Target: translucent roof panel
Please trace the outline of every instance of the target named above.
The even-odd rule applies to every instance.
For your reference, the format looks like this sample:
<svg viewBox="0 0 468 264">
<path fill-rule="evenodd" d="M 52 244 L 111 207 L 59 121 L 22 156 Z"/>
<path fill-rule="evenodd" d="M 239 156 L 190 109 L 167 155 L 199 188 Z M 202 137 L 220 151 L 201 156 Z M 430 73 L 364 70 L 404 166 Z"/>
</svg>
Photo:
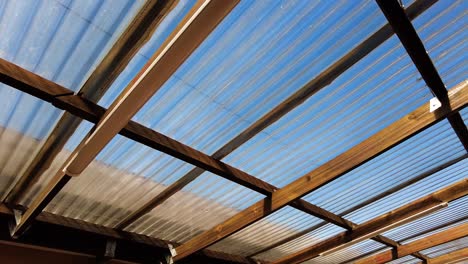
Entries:
<svg viewBox="0 0 468 264">
<path fill-rule="evenodd" d="M 389 262 L 386 263 L 388 264 L 420 264 L 421 262 L 421 260 L 410 255 L 402 258 L 397 259 Z"/>
<path fill-rule="evenodd" d="M 0 57 L 71 89 L 77 91 L 81 85 L 138 10 L 143 1 L 118 0 L 114 1 L 50 1 L 18 0 L 18 1 L 0 1 Z M 38 151 L 59 118 L 62 112 L 47 103 L 0 83 L 0 96 L 2 104 L 0 111 L 0 169 L 0 195 L 2 199 L 19 178 L 21 174 Z"/>
<path fill-rule="evenodd" d="M 442 164 L 464 155 L 466 152 L 448 122 L 444 120 L 392 148 L 382 154 L 307 195 L 304 199 L 339 215 L 355 210 L 363 203 L 399 185 L 403 185 L 407 182 L 417 178 L 422 174 Z M 362 209 L 348 217 L 359 223 L 370 219 L 402 205 L 407 202 L 429 193 L 467 176 L 466 169 L 462 167 L 436 175 L 430 179 L 437 179 L 437 182 L 424 181 L 418 184 L 419 189 L 410 188 L 405 191 L 401 190 L 396 194 Z M 455 175 L 449 174 L 453 172 Z"/>
<path fill-rule="evenodd" d="M 34 0 L 19 0 L 17 1 L 1 1 L 0 7 L 0 57 L 3 58 L 68 88 L 77 91 L 90 73 L 128 24 L 144 2 L 143 0 L 134 1 L 130 0 L 101 1 L 87 0 L 38 1 Z"/>
<path fill-rule="evenodd" d="M 455 1 L 439 1 L 433 6 L 416 19 L 413 23 L 429 54 L 447 87 L 450 87 L 464 80 L 468 74 L 466 63 L 468 56 L 466 51 L 468 47 L 467 41 L 468 37 L 466 13 L 467 8 L 466 1 L 460 0 Z M 432 21 L 432 23 L 427 22 Z"/>
<path fill-rule="evenodd" d="M 416 183 L 402 189 L 365 207 L 345 216 L 345 218 L 356 223 L 361 223 L 398 208 L 419 198 L 430 194 L 459 181 L 468 178 L 468 159 L 465 159 L 457 163 Z"/>
<path fill-rule="evenodd" d="M 291 207 L 287 206 L 263 219 L 232 235 L 209 247 L 211 250 L 224 252 L 235 255 L 249 256 L 259 251 L 284 239 L 300 233 L 324 221 Z"/>
<path fill-rule="evenodd" d="M 326 224 L 310 232 L 282 245 L 260 254 L 254 257 L 257 259 L 268 261 L 273 261 L 291 254 L 316 244 L 342 232 L 346 230 L 333 224 Z M 313 225 L 309 226 L 313 228 Z"/>
<path fill-rule="evenodd" d="M 468 108 L 464 108 L 464 109 L 460 111 L 460 113 L 462 117 L 462 119 L 463 119 L 466 126 L 468 126 Z"/>
<path fill-rule="evenodd" d="M 366 0 L 359 5 L 346 1 L 333 2 L 327 1 L 319 1 L 312 3 L 305 1 L 241 1 L 234 9 L 218 26 L 135 117 L 139 121 L 150 115 L 154 118 L 143 123 L 173 138 L 209 154 L 214 152 L 316 76 L 325 68 L 340 58 L 387 22 L 374 1 Z M 101 103 L 108 106 L 125 85 L 109 91 L 116 96 L 104 98 Z"/>
<path fill-rule="evenodd" d="M 57 214 L 98 224 L 112 227 L 129 214 L 140 207 L 194 167 L 155 150 L 118 135 L 104 149 L 93 163 L 78 177 L 72 179 L 49 205 L 45 210 Z M 65 149 L 60 153 L 46 173 L 47 177 L 41 180 L 38 185 L 44 184 L 47 178 L 53 176 L 60 168 L 70 154 L 71 142 L 78 144 L 77 136 L 75 135 L 69 142 Z M 76 134 L 86 130 L 90 127 L 90 123 L 82 123 Z M 28 204 L 37 192 L 31 190 L 24 203 Z"/>
<path fill-rule="evenodd" d="M 409 243 L 415 240 L 423 238 L 433 233 L 439 232 L 445 228 L 467 222 L 468 220 L 468 196 L 456 200 L 449 203 L 448 207 L 444 208 L 424 217 L 386 232 L 383 235 L 398 242 Z"/>
<path fill-rule="evenodd" d="M 317 93 L 281 119 L 235 151 L 225 159 L 228 163 L 277 186 L 282 187 L 356 145 L 428 101 L 432 96 L 397 38 L 392 37 L 368 56 L 359 62 L 328 86 Z"/>
<path fill-rule="evenodd" d="M 140 205 L 149 199 L 190 170 L 192 166 L 122 137 L 118 136 L 118 139 L 114 139 L 97 158 L 91 167 L 100 173 L 96 173 L 90 168 L 85 171 L 86 177 L 68 184 L 65 190 L 67 201 L 60 199 L 54 200 L 47 210 L 67 216 L 112 226 L 123 217 L 129 210 L 119 210 L 115 212 L 115 203 L 118 198 L 123 205 Z M 56 172 L 92 127 L 91 123 L 83 122 L 47 171 L 43 174 L 39 180 L 20 202 L 24 205 L 28 205 Z M 147 51 L 148 47 L 155 47 L 159 46 L 187 12 L 193 2 L 181 1 L 162 20 L 153 34 L 153 38 L 137 53 L 136 58 L 140 58 L 148 55 Z M 69 4 L 73 7 L 77 6 L 74 14 L 87 19 L 86 21 L 101 21 L 99 27 L 109 28 L 108 23 L 116 23 L 113 17 L 104 13 L 90 19 L 87 9 L 93 2 L 96 6 L 97 1 L 91 1 L 87 4 L 78 2 Z M 106 6 L 110 4 L 124 4 L 122 0 L 116 1 L 98 1 L 105 12 L 118 9 Z M 145 1 L 128 1 L 128 7 L 140 5 Z M 87 191 L 81 190 L 81 186 L 94 186 Z M 112 197 L 111 204 L 100 201 Z M 122 13 L 119 17 L 122 19 L 130 14 Z M 100 176 L 93 180 L 92 173 Z M 99 201 L 92 202 L 91 198 L 95 198 Z M 107 50 L 100 50 L 104 55 Z M 119 78 L 125 78 L 124 73 Z M 119 188 L 121 192 L 115 194 Z M 134 76 L 126 76 L 131 79 Z M 134 192 L 130 195 L 126 192 Z M 122 11 L 128 12 L 132 9 Z M 77 197 L 71 198 L 74 194 Z M 118 85 L 117 81 L 114 85 Z"/>
<path fill-rule="evenodd" d="M 0 196 L 2 199 L 7 195 L 10 188 L 12 188 L 19 178 L 24 168 L 30 161 L 45 141 L 48 134 L 62 112 L 49 104 L 41 101 L 27 94 L 20 92 L 13 88 L 0 83 L 0 96 L 2 104 L 0 108 Z"/>
<path fill-rule="evenodd" d="M 211 228 L 265 197 L 242 186 L 210 173 L 205 172 L 194 181 L 175 194 L 162 204 L 129 226 L 126 230 L 168 240 L 182 243 L 202 232 Z"/>
<path fill-rule="evenodd" d="M 335 252 L 318 257 L 302 263 L 307 264 L 329 264 L 344 263 L 355 260 L 359 259 L 363 255 L 376 253 L 380 251 L 388 249 L 387 247 L 379 243 L 372 240 L 366 240 L 350 246 Z"/>
<path fill-rule="evenodd" d="M 459 239 L 430 248 L 422 251 L 420 252 L 431 258 L 433 258 L 441 256 L 449 253 L 455 251 L 466 248 L 468 247 L 468 237 L 464 237 Z"/>
</svg>

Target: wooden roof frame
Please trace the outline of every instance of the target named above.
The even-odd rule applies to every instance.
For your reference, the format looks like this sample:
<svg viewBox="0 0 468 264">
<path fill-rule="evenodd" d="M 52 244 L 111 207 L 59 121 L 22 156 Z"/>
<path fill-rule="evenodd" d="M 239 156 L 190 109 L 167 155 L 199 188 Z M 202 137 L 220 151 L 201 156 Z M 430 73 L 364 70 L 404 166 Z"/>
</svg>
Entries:
<svg viewBox="0 0 468 264">
<path fill-rule="evenodd" d="M 468 194 L 468 179 L 464 179 L 454 184 L 396 209 L 390 212 L 367 221 L 359 225 L 351 231 L 341 233 L 328 239 L 280 259 L 273 262 L 273 264 L 294 264 L 303 262 L 316 257 L 322 254 L 332 252 L 348 246 L 353 243 L 366 239 L 371 238 L 383 232 L 390 229 L 414 220 L 431 212 L 435 209 L 439 209 L 444 205 Z"/>
<path fill-rule="evenodd" d="M 71 178 L 79 175 L 92 161 L 105 146 L 122 128 L 126 126 L 132 117 L 170 77 L 185 60 L 232 9 L 237 4 L 238 0 L 217 1 L 201 0 L 196 2 L 184 19 L 165 41 L 148 62 L 105 113 L 89 134 L 82 141 L 68 159 L 61 169 L 56 173 L 48 184 L 33 201 L 30 206 L 17 222 L 15 227 L 11 229 L 12 236 L 17 236 L 25 231 L 35 218 L 67 183 Z"/>
<path fill-rule="evenodd" d="M 121 34 L 112 47 L 77 93 L 81 96 L 93 102 L 97 102 L 109 88 L 144 44 L 148 41 L 159 24 L 175 5 L 177 0 L 148 0 L 143 5 L 122 34 Z M 81 119 L 66 111 L 61 117 L 35 157 L 24 171 L 15 185 L 9 192 L 5 201 L 11 204 L 16 204 L 19 200 L 41 176 L 50 165 L 59 152 L 63 147 L 81 122 Z M 74 94 L 71 90 L 69 94 Z"/>
<path fill-rule="evenodd" d="M 282 208 L 291 202 L 305 195 L 348 172 L 353 169 L 430 126 L 466 107 L 468 103 L 468 82 L 465 81 L 450 90 L 449 91 L 449 104 L 436 110 L 435 112 L 429 112 L 429 102 L 404 117 L 328 162 L 314 170 L 308 173 L 282 188 L 274 192 L 272 196 L 261 200 L 222 223 L 190 240 L 184 244 L 176 248 L 178 254 L 175 259 L 181 259 L 222 239 L 259 220 Z M 365 153 L 360 150 L 364 148 L 368 150 Z"/>
<path fill-rule="evenodd" d="M 464 237 L 468 235 L 468 223 L 464 223 L 448 229 L 423 238 L 407 244 L 399 246 L 396 250 L 387 250 L 377 254 L 369 256 L 355 262 L 355 264 L 370 264 L 385 263 L 409 255 L 413 252 L 424 250 L 435 246 L 455 240 Z"/>
<path fill-rule="evenodd" d="M 440 256 L 428 259 L 428 263 L 431 264 L 449 264 L 468 259 L 468 248 L 464 248 L 462 249 L 456 250 Z"/>
<path fill-rule="evenodd" d="M 172 188 L 168 188 L 162 197 L 157 197 L 148 205 L 138 210 L 139 214 L 128 218 L 120 223 L 119 227 L 124 227 L 152 209 L 200 175 L 205 169 L 266 195 L 272 203 L 278 199 L 277 188 L 220 161 L 218 161 L 268 126 L 277 120 L 325 86 L 391 36 L 392 19 L 390 23 L 374 34 L 375 38 L 370 37 L 360 45 L 304 87 L 227 144 L 210 157 L 176 141 L 133 122 L 122 125 L 122 129 L 114 128 L 114 135 L 118 132 L 141 143 L 163 151 L 199 167 L 185 176 Z M 75 95 L 68 90 L 32 74 L 23 75 L 24 71 L 19 74 L 11 69 L 16 66 L 0 60 L 0 80 L 15 87 L 52 103 L 56 106 L 95 123 L 106 117 L 107 113 L 111 112 L 116 103 L 107 111 L 79 95 Z M 440 92 L 446 92 L 445 87 L 438 85 L 428 85 L 438 98 L 450 105 L 445 105 L 442 110 L 438 110 L 432 119 L 427 123 L 403 135 L 399 142 L 443 118 L 447 118 L 465 147 L 468 133 L 460 116 L 457 111 L 466 106 L 466 92 L 460 95 L 458 90 L 465 90 L 466 82 L 452 89 L 453 94 L 444 99 Z M 41 202 L 36 203 L 37 207 L 28 210 L 14 232 L 15 234 L 22 233 L 55 195 L 68 181 L 74 173 L 58 175 L 46 191 L 46 195 Z M 285 203 L 298 209 L 321 218 L 327 221 L 351 230 L 357 228 L 354 224 L 317 206 L 295 198 Z M 431 6 L 437 0 L 425 1 L 418 0 L 408 10 L 408 16 L 412 19 Z M 185 245 L 181 245 L 175 250 L 184 252 Z M 183 254 L 178 254 L 175 259 L 184 258 Z M 456 109 L 451 109 L 453 103 L 457 105 Z M 388 148 L 398 143 L 390 143 Z M 381 238 L 381 242 L 385 244 L 385 238 Z M 373 154 L 378 155 L 385 149 Z M 413 61 L 418 65 L 417 61 L 412 57 Z M 19 193 L 17 188 L 13 194 Z M 45 157 L 42 153 L 38 158 Z M 126 65 L 124 59 L 121 65 Z M 403 32 L 403 36 L 410 35 Z M 43 167 L 42 162 L 37 163 Z M 427 81 L 425 77 L 422 71 L 423 78 Z M 433 87 L 437 87 L 435 93 Z M 399 32 L 395 30 L 400 38 Z"/>
</svg>

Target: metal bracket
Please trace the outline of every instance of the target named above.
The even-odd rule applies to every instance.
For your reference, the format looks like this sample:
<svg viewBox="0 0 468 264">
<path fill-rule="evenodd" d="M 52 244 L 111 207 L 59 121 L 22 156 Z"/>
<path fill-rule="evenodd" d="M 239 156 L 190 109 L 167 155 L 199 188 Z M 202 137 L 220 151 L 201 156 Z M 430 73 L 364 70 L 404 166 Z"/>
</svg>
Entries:
<svg viewBox="0 0 468 264">
<path fill-rule="evenodd" d="M 431 113 L 440 108 L 442 105 L 440 101 L 437 97 L 435 97 L 430 100 L 430 108 L 429 110 Z"/>
</svg>

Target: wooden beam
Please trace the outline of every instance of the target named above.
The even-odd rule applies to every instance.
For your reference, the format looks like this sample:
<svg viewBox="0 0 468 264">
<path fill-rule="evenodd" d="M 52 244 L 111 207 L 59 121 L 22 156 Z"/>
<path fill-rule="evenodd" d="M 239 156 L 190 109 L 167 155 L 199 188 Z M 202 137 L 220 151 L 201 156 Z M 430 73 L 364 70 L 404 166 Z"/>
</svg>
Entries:
<svg viewBox="0 0 468 264">
<path fill-rule="evenodd" d="M 448 161 L 436 167 L 422 173 L 412 178 L 407 181 L 397 185 L 386 191 L 376 196 L 369 199 L 365 200 L 358 204 L 354 206 L 339 214 L 342 217 L 374 202 L 390 195 L 402 189 L 442 170 L 451 166 L 468 157 L 468 153 L 466 153 L 458 157 Z M 327 223 L 320 223 L 322 224 L 315 225 L 305 229 L 297 233 L 283 239 L 250 255 L 249 257 L 253 257 L 296 239 L 326 224 Z M 391 241 L 387 239 L 385 243 L 385 237 L 380 236 L 373 239 L 381 239 L 378 242 L 385 244 L 389 246 L 393 246 L 397 244 L 395 241 Z M 354 223 L 351 224 L 355 225 Z"/>
<path fill-rule="evenodd" d="M 401 258 L 415 252 L 423 250 L 445 243 L 464 237 L 468 235 L 468 223 L 464 223 L 455 227 L 440 232 L 415 241 L 401 246 L 397 249 L 396 253 L 392 252 L 391 250 L 387 250 L 378 254 L 370 256 L 360 260 L 356 261 L 355 264 L 370 264 L 385 263 L 396 259 Z"/>
<path fill-rule="evenodd" d="M 78 93 L 82 96 L 92 101 L 97 102 L 108 89 L 138 51 L 150 38 L 157 26 L 176 4 L 176 0 L 148 0 L 143 5 L 133 20 L 114 44 L 110 50 L 93 72 Z M 17 203 L 20 199 L 49 167 L 53 160 L 63 147 L 81 122 L 81 119 L 77 118 L 66 111 L 61 117 L 35 157 L 21 175 L 18 181 L 5 198 L 5 201 L 11 204 Z M 71 90 L 69 94 L 74 94 Z"/>
<path fill-rule="evenodd" d="M 464 260 L 468 260 L 468 248 L 464 248 L 457 250 L 434 258 L 432 258 L 428 259 L 429 264 L 444 264 L 459 263 L 459 262 Z"/>
<path fill-rule="evenodd" d="M 415 65 L 429 88 L 442 104 L 448 104 L 448 97 L 446 87 L 428 54 L 423 44 L 409 18 L 400 4 L 398 0 L 376 0 L 381 9 Z M 466 150 L 468 151 L 468 130 L 459 113 L 457 113 L 448 118 L 450 123 Z"/>
<path fill-rule="evenodd" d="M 390 195 L 397 192 L 402 189 L 426 178 L 447 168 L 467 158 L 468 158 L 468 153 L 464 153 L 458 157 L 452 159 L 442 164 L 424 172 L 416 176 L 411 178 L 407 181 L 406 181 L 394 186 L 388 190 L 380 194 L 369 199 L 363 201 L 354 206 L 349 208 L 342 213 L 338 215 L 343 216 L 355 211 L 372 203 Z"/>
<path fill-rule="evenodd" d="M 425 104 L 406 116 L 380 131 L 349 150 L 301 177 L 283 188 L 274 192 L 272 196 L 261 200 L 222 223 L 190 240 L 176 249 L 177 253 L 176 259 L 181 259 L 226 237 L 285 206 L 289 203 L 303 196 L 346 173 L 428 127 L 434 124 L 444 118 L 466 107 L 468 103 L 468 90 L 467 86 L 468 82 L 464 81 L 449 91 L 449 104 L 432 112 L 429 111 L 429 103 Z"/>
<path fill-rule="evenodd" d="M 187 15 L 156 52 L 145 66 L 113 103 L 89 134 L 73 152 L 68 160 L 39 195 L 32 201 L 31 206 L 25 213 L 12 231 L 13 236 L 20 234 L 30 225 L 33 220 L 68 181 L 71 177 L 78 176 L 93 160 L 98 154 L 119 131 L 126 126 L 132 117 L 170 77 L 177 69 L 231 10 L 238 2 L 237 0 L 217 1 L 206 0 L 197 2 Z"/>
<path fill-rule="evenodd" d="M 43 247 L 56 250 L 62 250 L 96 256 L 103 251 L 106 241 L 112 240 L 117 241 L 116 254 L 116 259 L 123 259 L 145 263 L 157 263 L 154 258 L 162 255 L 167 252 L 167 244 L 178 245 L 176 242 L 172 241 L 161 240 L 156 238 L 129 232 L 117 230 L 83 221 L 49 213 L 44 211 L 38 216 L 34 224 L 31 228 L 31 232 L 28 232 L 18 240 L 13 240 L 8 231 L 8 223 L 13 215 L 12 210 L 5 205 L 7 204 L 0 203 L 0 240 L 18 243 Z M 207 250 L 203 250 L 196 258 L 201 261 L 195 263 L 241 263 L 248 264 L 252 262 L 245 257 Z M 189 259 L 187 263 L 192 263 Z"/>
<path fill-rule="evenodd" d="M 198 170 L 202 171 L 204 169 L 265 195 L 271 195 L 277 188 L 270 184 L 216 159 L 142 125 L 131 121 L 118 133 L 128 138 L 157 150 L 165 153 L 199 167 L 195 171 L 198 177 Z M 57 85 L 11 63 L 0 59 L 0 76 L 5 76 L 9 80 L 3 80 L 6 84 L 32 95 L 40 94 L 39 98 L 51 102 L 57 107 L 65 110 L 79 117 L 94 123 L 98 122 L 106 110 L 94 103 L 77 95 L 61 96 L 54 96 L 58 94 L 68 93 L 68 89 Z M 305 201 L 296 201 L 291 204 L 292 207 L 325 220 L 347 229 L 351 229 L 353 225 L 348 221 L 325 210 L 309 203 Z M 176 191 L 174 186 L 184 186 L 187 177 L 183 177 L 174 184 L 164 190 L 158 197 L 164 197 L 161 199 L 152 199 L 153 202 L 161 202 L 171 195 Z M 140 216 L 145 211 L 137 210 L 127 217 L 117 228 L 123 228 L 127 224 Z M 50 87 L 55 88 L 54 92 L 44 89 Z"/>
<path fill-rule="evenodd" d="M 358 226 L 351 231 L 341 233 L 322 242 L 299 251 L 293 254 L 284 257 L 275 261 L 274 264 L 289 264 L 300 263 L 323 254 L 328 254 L 349 246 L 362 240 L 374 237 L 383 232 L 414 220 L 434 211 L 435 209 L 439 209 L 444 205 L 449 202 L 464 196 L 468 194 L 468 179 L 464 179 L 452 185 L 396 209 L 390 212 L 370 220 Z M 396 245 L 391 245 L 399 248 L 402 246 Z"/>
<path fill-rule="evenodd" d="M 211 157 L 217 160 L 221 160 L 240 146 L 256 135 L 261 131 L 275 122 L 320 90 L 325 87 L 360 60 L 369 54 L 393 35 L 391 27 L 388 23 L 357 46 L 346 55 L 326 69 L 315 78 L 249 127 L 230 141 L 215 152 Z M 205 171 L 199 168 L 195 168 L 168 187 L 161 193 L 149 201 L 121 222 L 118 226 L 123 228 L 129 225 L 145 214 L 149 212 L 180 190 L 200 176 Z M 438 0 L 423 1 L 425 0 L 416 0 L 407 10 L 410 19 L 414 19 L 434 4 Z M 337 220 L 335 216 L 335 220 L 328 219 L 335 224 Z M 317 216 L 323 219 L 323 217 Z"/>
</svg>

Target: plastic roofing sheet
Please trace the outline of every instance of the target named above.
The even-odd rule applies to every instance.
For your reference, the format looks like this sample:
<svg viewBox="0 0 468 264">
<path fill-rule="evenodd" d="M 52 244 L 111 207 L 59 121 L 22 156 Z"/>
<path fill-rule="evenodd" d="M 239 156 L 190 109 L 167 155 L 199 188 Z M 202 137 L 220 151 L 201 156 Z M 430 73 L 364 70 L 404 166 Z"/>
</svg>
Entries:
<svg viewBox="0 0 468 264">
<path fill-rule="evenodd" d="M 388 264 L 420 264 L 421 262 L 421 260 L 410 255 L 402 258 L 397 259 L 389 262 L 386 263 Z"/>
<path fill-rule="evenodd" d="M 455 1 L 439 1 L 433 6 L 419 17 L 415 19 L 413 23 L 429 54 L 447 87 L 451 87 L 466 79 L 468 72 L 466 65 L 468 59 L 467 50 L 468 46 L 467 42 L 468 36 L 468 22 L 467 17 L 468 3 L 463 0 Z M 422 26 L 428 21 L 435 21 L 426 27 Z"/>
<path fill-rule="evenodd" d="M 281 187 L 316 168 L 369 137 L 428 101 L 432 96 L 412 63 L 396 37 L 392 37 L 381 46 L 339 77 L 327 87 L 317 93 L 281 119 L 235 151 L 225 159 L 228 163 L 277 186 Z"/>
<path fill-rule="evenodd" d="M 331 224 L 327 224 L 295 239 L 289 242 L 275 248 L 255 256 L 255 260 L 256 259 L 271 261 L 284 257 L 293 253 L 301 250 L 305 248 L 316 244 L 342 232 L 346 229 Z M 313 223 L 310 227 L 314 226 Z"/>
<path fill-rule="evenodd" d="M 184 242 L 202 232 L 215 226 L 264 197 L 264 196 L 235 183 L 229 181 L 216 175 L 206 172 L 162 204 L 125 229 L 126 230 L 178 242 Z"/>
<path fill-rule="evenodd" d="M 431 214 L 386 232 L 383 235 L 396 241 L 404 243 L 404 244 L 409 243 L 415 240 L 423 238 L 431 234 L 439 232 L 450 227 L 465 223 L 468 221 L 468 196 L 465 196 L 449 203 L 447 207 L 439 210 Z"/>
<path fill-rule="evenodd" d="M 154 118 L 144 123 L 154 129 L 208 154 L 214 152 L 318 74 L 327 66 L 340 58 L 386 22 L 374 1 L 363 1 L 360 6 L 348 1 L 318 1 L 314 2 L 287 0 L 289 1 L 242 1 L 222 22 L 134 118 L 138 121 L 149 114 Z M 111 91 L 115 96 L 103 99 L 101 104 L 108 105 L 118 94 Z M 122 87 L 115 87 L 120 91 Z"/>
<path fill-rule="evenodd" d="M 113 197 L 119 199 L 121 203 L 129 205 L 138 200 L 137 206 L 155 194 L 155 188 L 146 186 L 141 188 L 148 188 L 149 193 L 145 192 L 135 192 L 135 188 L 148 181 L 147 177 L 159 184 L 168 185 L 190 170 L 192 166 L 135 142 L 124 138 L 114 140 L 97 156 L 95 164 L 101 164 L 112 168 L 112 172 L 105 172 L 105 174 L 111 173 L 115 177 L 107 178 L 103 183 L 101 178 L 94 179 L 90 176 L 93 172 L 89 168 L 85 174 L 89 175 L 85 177 L 86 181 L 75 181 L 71 187 L 67 186 L 66 192 L 77 193 L 81 187 L 80 183 L 89 185 L 102 184 L 108 184 L 95 189 L 96 193 L 86 192 L 89 199 L 101 197 Z M 156 49 L 179 22 L 188 11 L 193 1 L 180 1 L 161 22 L 152 37 L 130 62 L 129 67 L 148 55 L 147 51 L 150 47 Z M 34 187 L 26 194 L 21 203 L 27 206 L 42 187 L 56 172 L 63 163 L 67 157 L 90 130 L 92 126 L 88 123 L 83 123 L 75 132 L 72 137 L 67 143 L 64 149 Z M 82 204 L 78 204 L 76 209 L 64 200 L 62 204 L 63 210 L 56 209 L 55 212 L 82 219 L 84 214 L 86 219 L 100 222 L 104 221 L 113 223 L 123 216 L 109 216 L 107 212 L 100 217 L 102 208 L 93 206 L 93 210 L 89 209 L 89 200 L 88 205 L 82 208 Z M 131 78 L 126 70 L 118 78 L 112 87 L 120 85 L 122 78 Z M 116 193 L 117 186 L 133 190 L 135 194 L 129 196 L 126 192 Z M 117 180 L 116 175 L 127 175 L 124 181 Z M 141 119 L 143 123 L 153 117 L 147 116 Z M 166 176 L 170 172 L 174 174 L 170 177 Z M 156 193 L 161 192 L 159 186 Z M 79 210 L 71 214 L 71 210 Z M 80 6 L 80 10 L 87 6 Z M 152 162 L 153 158 L 158 162 Z M 122 209 L 120 213 L 125 213 Z M 106 204 L 102 206 L 110 206 Z"/>
<path fill-rule="evenodd" d="M 363 255 L 372 253 L 377 252 L 388 249 L 389 248 L 379 243 L 372 240 L 366 240 L 356 244 L 340 250 L 336 252 L 331 253 L 328 255 L 324 255 L 302 263 L 307 264 L 331 264 L 346 263 L 356 259 Z"/>
<path fill-rule="evenodd" d="M 464 179 L 468 177 L 468 159 L 465 159 L 457 163 L 416 183 L 411 185 L 396 192 L 365 207 L 345 216 L 345 218 L 356 223 L 361 223 L 393 210 L 406 204 L 437 191 L 445 187 Z"/>
<path fill-rule="evenodd" d="M 457 250 L 463 249 L 468 247 L 468 237 L 464 237 L 453 241 L 436 246 L 422 251 L 420 252 L 431 258 L 433 258 L 444 255 Z"/>
<path fill-rule="evenodd" d="M 353 170 L 334 181 L 325 185 L 308 195 L 304 199 L 337 214 L 341 214 L 347 210 L 359 205 L 364 201 L 372 198 L 390 189 L 396 185 L 404 183 L 431 169 L 466 153 L 447 121 L 442 121 L 433 126 Z M 367 207 L 366 211 L 348 216 L 354 221 L 363 222 L 383 213 L 389 208 L 394 208 L 399 204 L 391 199 L 376 204 L 382 206 L 379 210 L 374 211 L 370 208 L 378 209 L 375 207 Z M 443 174 L 440 178 L 445 182 L 452 182 L 464 175 L 455 176 Z M 406 197 L 414 197 L 411 191 L 404 193 L 400 192 L 402 200 Z M 427 191 L 435 188 L 429 185 Z M 444 187 L 439 183 L 438 187 Z"/>
<path fill-rule="evenodd" d="M 135 13 L 143 1 L 51 1 L 20 0 L 16 1 L 0 1 L 0 57 L 71 89 L 77 91 L 88 75 L 106 52 Z M 49 104 L 5 85 L 0 83 L 0 97 L 3 105 L 0 111 L 0 145 L 2 149 L 0 153 L 0 193 L 3 199 L 18 177 L 45 140 L 62 112 Z"/>
<path fill-rule="evenodd" d="M 299 233 L 311 227 L 323 222 L 324 221 L 291 207 L 287 206 L 265 218 L 232 235 L 209 247 L 211 250 L 224 252 L 235 255 L 249 256 L 285 238 Z"/>
</svg>

